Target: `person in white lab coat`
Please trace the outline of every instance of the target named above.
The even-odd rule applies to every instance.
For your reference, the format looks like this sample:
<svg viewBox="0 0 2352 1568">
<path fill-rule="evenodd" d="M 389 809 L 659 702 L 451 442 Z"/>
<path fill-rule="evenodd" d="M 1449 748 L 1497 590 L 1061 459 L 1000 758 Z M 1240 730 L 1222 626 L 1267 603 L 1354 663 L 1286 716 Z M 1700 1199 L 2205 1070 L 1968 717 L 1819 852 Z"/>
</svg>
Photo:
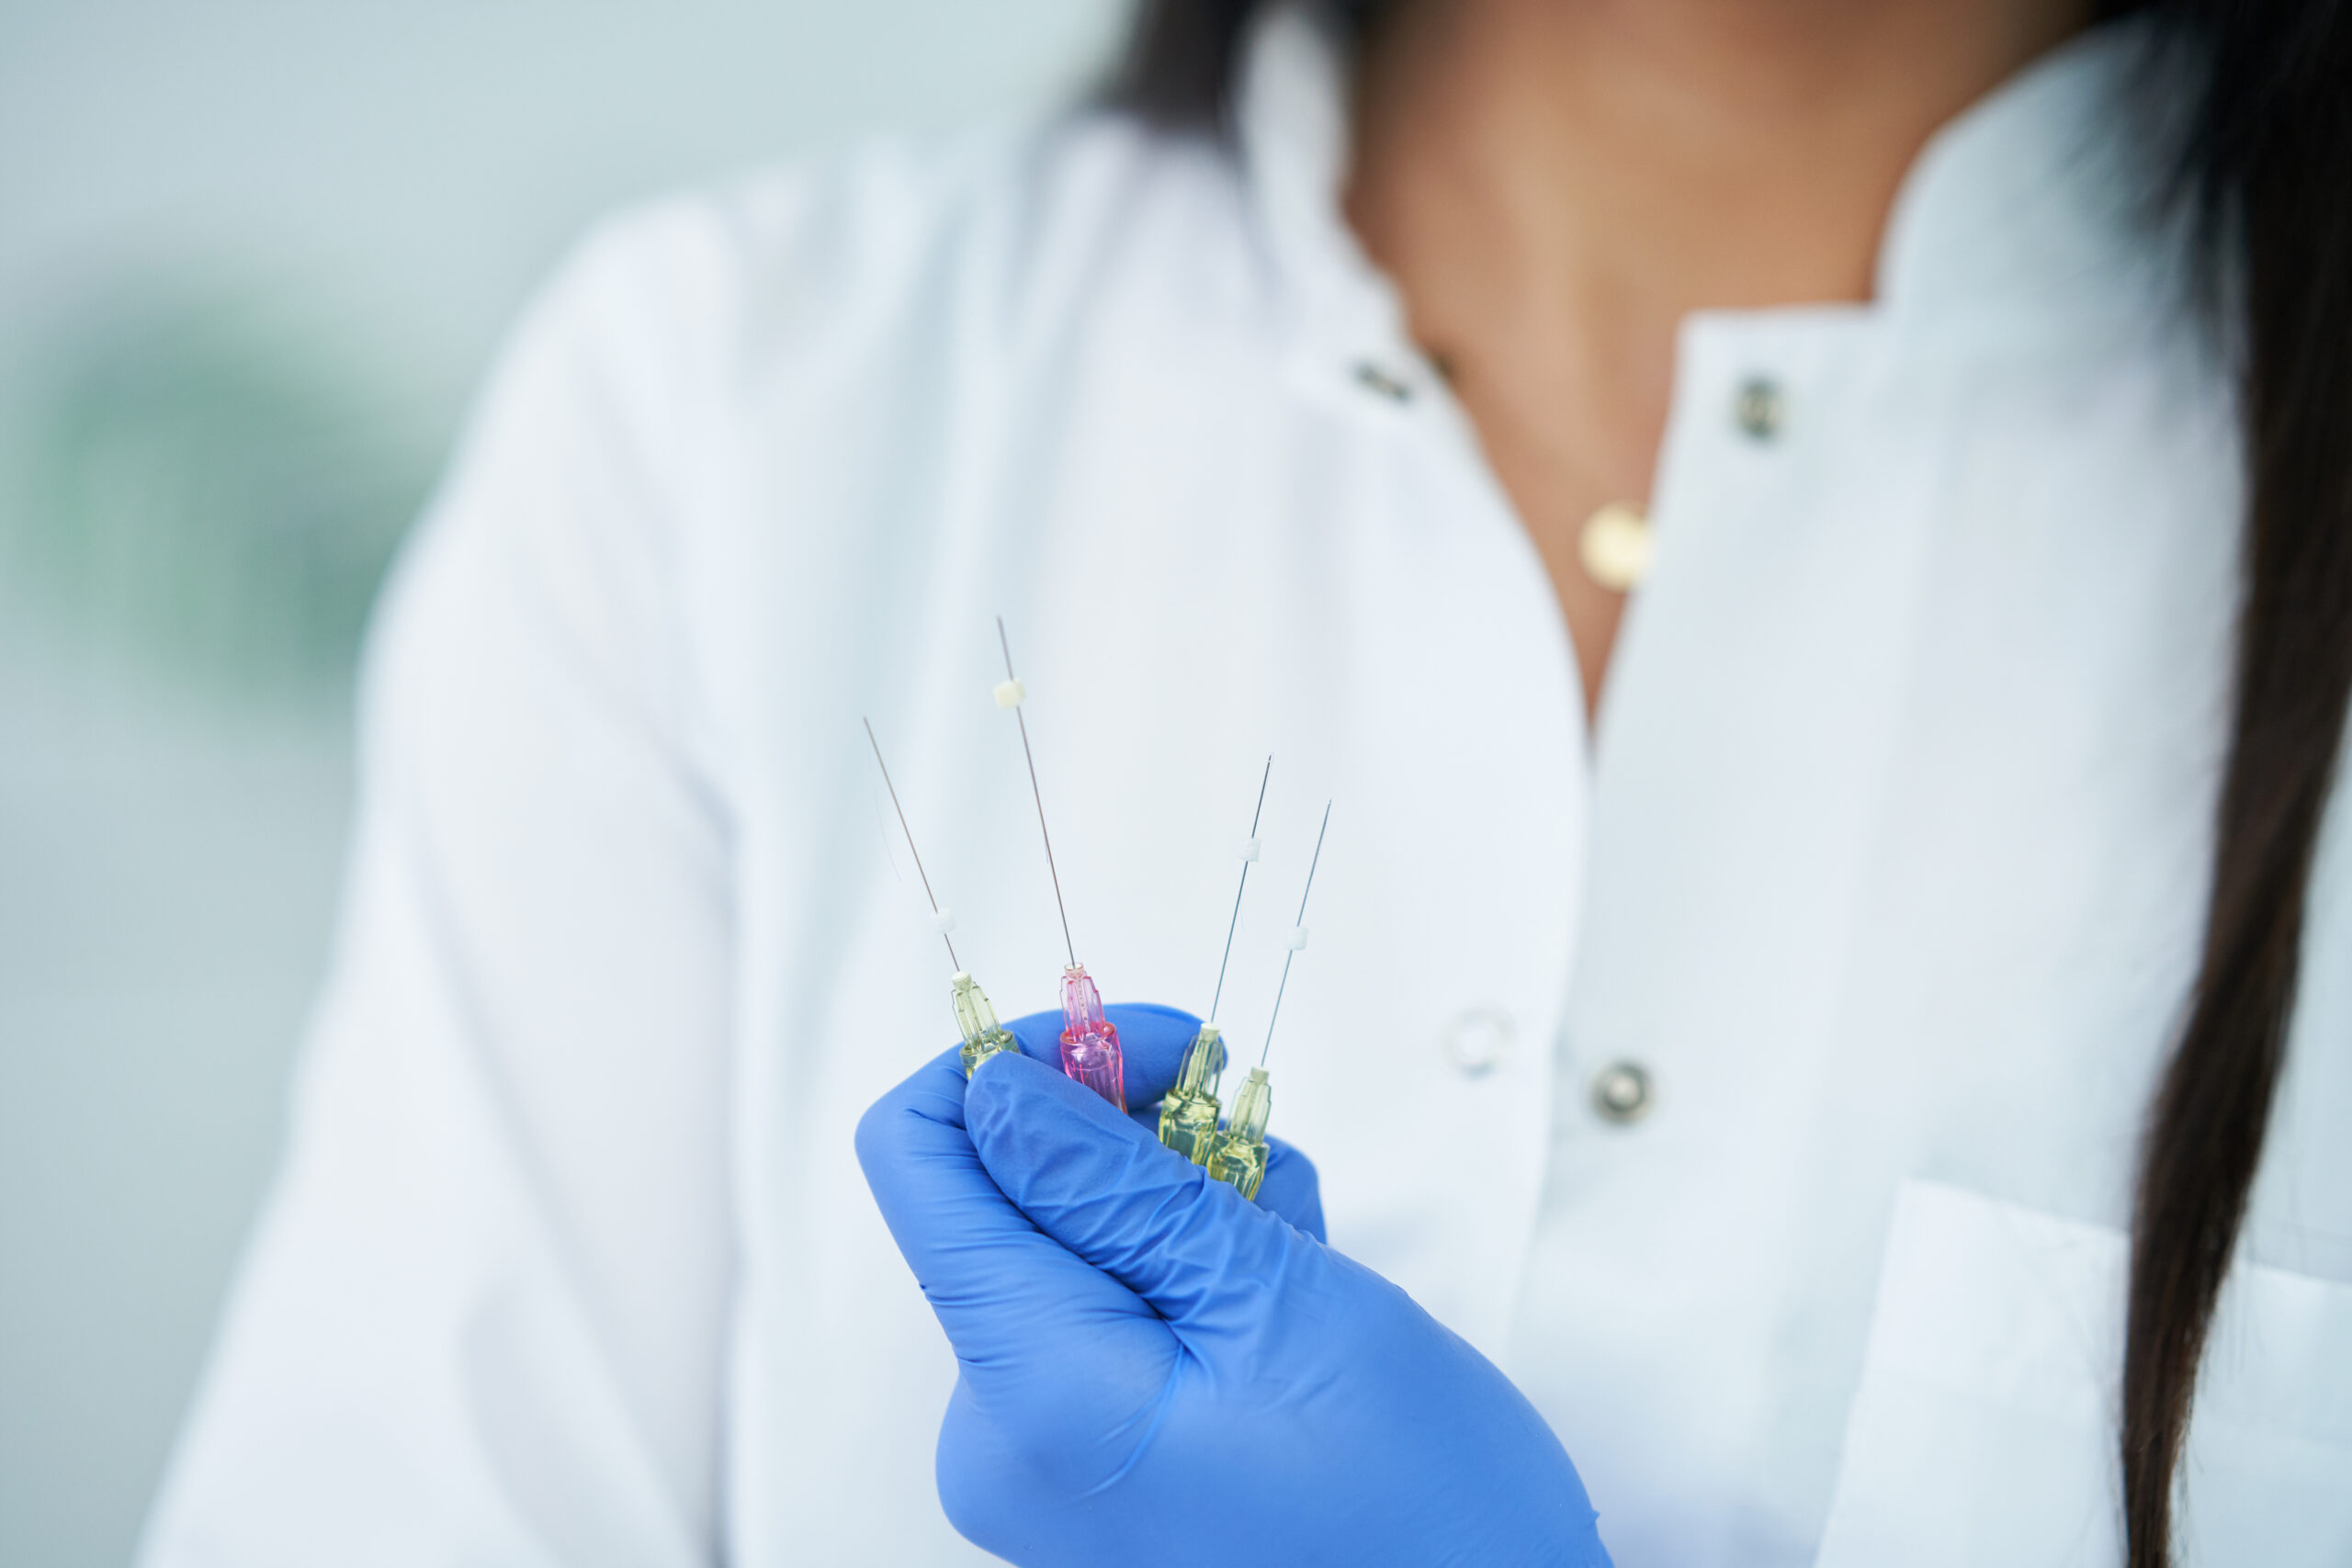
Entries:
<svg viewBox="0 0 2352 1568">
<path fill-rule="evenodd" d="M 856 1168 L 859 1116 L 952 1037 L 930 912 L 894 853 L 859 716 L 871 716 L 964 961 L 1010 1014 L 1048 1007 L 1064 954 L 989 617 L 1012 629 L 1075 949 L 1115 1000 L 1207 1008 L 1238 835 L 1269 751 L 1264 896 L 1246 904 L 1221 1021 L 1237 1041 L 1261 1032 L 1316 812 L 1338 801 L 1277 1049 L 1275 1128 L 1315 1159 L 1330 1241 L 1499 1367 L 1571 1455 L 1619 1565 L 2342 1563 L 2352 1541 L 2352 839 L 2331 802 L 2352 664 L 2352 12 L 2171 0 L 2106 21 L 2063 1 L 1606 6 L 1481 0 L 1314 6 L 1160 0 L 1109 101 L 1022 132 L 831 158 L 654 205 L 600 229 L 527 316 L 386 597 L 364 684 L 363 789 L 341 939 L 300 1077 L 291 1144 L 143 1550 L 149 1565 L 944 1563 L 976 1560 L 934 1495 L 933 1448 L 958 1368 Z M 1135 1561 L 1165 1561 L 1173 1520 L 1137 1517 Z M 1219 1551 L 1213 1495 L 1183 1538 Z"/>
</svg>

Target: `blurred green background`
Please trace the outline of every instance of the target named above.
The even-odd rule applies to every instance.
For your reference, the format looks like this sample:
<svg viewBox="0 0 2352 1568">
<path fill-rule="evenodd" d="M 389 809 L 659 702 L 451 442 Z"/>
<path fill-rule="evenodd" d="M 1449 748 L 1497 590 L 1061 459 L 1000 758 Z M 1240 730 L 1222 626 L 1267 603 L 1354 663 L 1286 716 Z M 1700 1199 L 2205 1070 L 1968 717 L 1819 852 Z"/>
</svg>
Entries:
<svg viewBox="0 0 2352 1568">
<path fill-rule="evenodd" d="M 279 1136 L 286 1071 L 329 939 L 346 807 L 350 665 L 379 573 L 426 495 L 502 328 L 584 223 L 616 202 L 886 129 L 941 130 L 1051 107 L 1089 78 L 1124 17 L 1124 0 L 0 0 L 0 1565 L 71 1568 L 127 1562 Z"/>
</svg>

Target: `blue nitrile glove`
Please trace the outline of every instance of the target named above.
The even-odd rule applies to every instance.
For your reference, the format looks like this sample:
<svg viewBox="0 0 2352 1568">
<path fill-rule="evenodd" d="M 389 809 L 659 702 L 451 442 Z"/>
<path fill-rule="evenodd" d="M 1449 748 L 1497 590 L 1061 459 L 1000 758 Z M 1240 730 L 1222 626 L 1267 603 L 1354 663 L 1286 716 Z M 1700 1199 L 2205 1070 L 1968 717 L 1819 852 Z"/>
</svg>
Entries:
<svg viewBox="0 0 2352 1568">
<path fill-rule="evenodd" d="M 972 1541 L 1026 1568 L 1194 1567 L 1227 1557 L 1282 1565 L 1606 1565 L 1583 1485 L 1555 1437 L 1503 1374 L 1395 1287 L 1281 1216 L 1296 1186 L 1270 1213 L 1159 1145 L 1152 1133 L 1039 1060 L 1004 1055 L 983 1063 L 967 1086 L 950 1050 L 876 1104 L 859 1125 L 858 1154 L 883 1213 L 957 1352 L 961 1372 L 941 1431 L 936 1479 L 948 1517 Z M 1173 1082 L 1174 1057 L 1160 1071 L 1159 1032 L 1190 1040 L 1192 1021 L 1162 1010 L 1112 1010 L 1126 1044 L 1131 1100 L 1140 1103 Z M 1294 1154 L 1270 1161 L 1263 1204 L 1279 1168 L 1312 1171 Z M 1035 1040 L 1017 1023 L 1025 1052 L 1043 1057 L 1054 1029 Z"/>
<path fill-rule="evenodd" d="M 1104 1013 L 1120 1032 L 1126 1098 L 1131 1120 L 1158 1145 L 1158 1106 L 1177 1080 L 1185 1051 L 1199 1032 L 1199 1020 L 1179 1010 L 1155 1004 L 1108 1004 Z M 1270 1135 L 1267 1168 L 1256 1201 L 1320 1240 L 1326 1235 L 1317 1173 L 1311 1162 L 1293 1147 Z M 1026 1055 L 1059 1072 L 1063 1016 L 1058 1010 L 1023 1016 L 1006 1024 Z"/>
</svg>

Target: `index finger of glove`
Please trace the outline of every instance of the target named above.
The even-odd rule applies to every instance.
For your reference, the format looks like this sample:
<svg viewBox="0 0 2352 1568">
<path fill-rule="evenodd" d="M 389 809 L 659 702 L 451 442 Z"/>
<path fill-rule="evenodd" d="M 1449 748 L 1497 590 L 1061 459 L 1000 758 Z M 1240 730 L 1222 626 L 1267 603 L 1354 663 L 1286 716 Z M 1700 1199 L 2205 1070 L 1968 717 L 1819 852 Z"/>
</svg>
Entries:
<svg viewBox="0 0 2352 1568">
<path fill-rule="evenodd" d="M 859 1162 L 888 1226 L 959 1356 L 965 1362 L 982 1365 L 1033 1359 L 1039 1349 L 1035 1323 L 1053 1315 L 1069 1325 L 1150 1316 L 1151 1311 L 1130 1292 L 1043 1234 L 1002 1192 L 980 1161 L 965 1127 L 966 1080 L 957 1051 L 949 1049 L 872 1105 L 859 1122 L 855 1141 Z"/>
<path fill-rule="evenodd" d="M 1160 1145 L 1091 1091 L 1038 1064 L 1005 1055 L 983 1063 L 967 1087 L 966 1104 L 971 1142 L 998 1186 L 1046 1235 L 1136 1292 L 1171 1322 L 1197 1329 L 1239 1325 L 1266 1289 L 1300 1264 L 1299 1250 L 1313 1246 L 1292 1226 Z"/>
<path fill-rule="evenodd" d="M 1114 1004 L 1104 1010 L 1121 1033 L 1129 1119 L 1156 1144 L 1159 1136 L 1156 1104 L 1175 1084 L 1184 1055 L 1200 1030 L 1199 1021 L 1180 1010 L 1154 1004 Z M 1321 1241 L 1327 1235 L 1314 1164 L 1294 1147 L 1270 1136 L 1268 1166 L 1255 1201 Z M 1028 1057 L 1059 1073 L 1059 1036 L 1063 1017 L 1058 1011 L 1025 1015 L 1007 1024 Z"/>
<path fill-rule="evenodd" d="M 1317 1241 L 1329 1241 L 1319 1193 L 1319 1176 L 1312 1161 L 1296 1147 L 1270 1135 L 1266 1140 L 1270 1158 L 1254 1201 L 1260 1207 L 1271 1211 Z"/>
</svg>

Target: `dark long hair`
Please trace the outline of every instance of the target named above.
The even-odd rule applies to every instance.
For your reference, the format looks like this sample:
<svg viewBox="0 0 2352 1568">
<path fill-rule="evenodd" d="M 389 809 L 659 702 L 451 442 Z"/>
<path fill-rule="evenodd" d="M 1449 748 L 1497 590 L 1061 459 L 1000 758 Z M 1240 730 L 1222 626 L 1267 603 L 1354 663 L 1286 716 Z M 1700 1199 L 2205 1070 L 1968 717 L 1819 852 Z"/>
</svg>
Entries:
<svg viewBox="0 0 2352 1568">
<path fill-rule="evenodd" d="M 2247 499 L 2230 745 L 2220 792 L 2205 936 L 2186 1021 L 2147 1114 L 2134 1212 L 2120 1446 L 2130 1568 L 2165 1568 L 2170 1557 L 2171 1502 L 2204 1342 L 2240 1231 L 2283 1064 L 2305 930 L 2306 895 L 2352 691 L 2352 3 L 2332 0 L 2105 0 L 2102 14 L 2144 13 L 2155 49 L 2132 88 L 2148 122 L 2177 128 L 2169 197 L 2192 219 L 2211 300 L 2235 316 L 2219 323 L 2238 358 Z M 1162 128 L 1219 132 L 1227 122 L 1243 33 L 1265 0 L 1146 0 L 1108 97 Z M 1385 0 L 1325 0 L 1325 9 L 1347 28 L 1366 25 Z"/>
</svg>

